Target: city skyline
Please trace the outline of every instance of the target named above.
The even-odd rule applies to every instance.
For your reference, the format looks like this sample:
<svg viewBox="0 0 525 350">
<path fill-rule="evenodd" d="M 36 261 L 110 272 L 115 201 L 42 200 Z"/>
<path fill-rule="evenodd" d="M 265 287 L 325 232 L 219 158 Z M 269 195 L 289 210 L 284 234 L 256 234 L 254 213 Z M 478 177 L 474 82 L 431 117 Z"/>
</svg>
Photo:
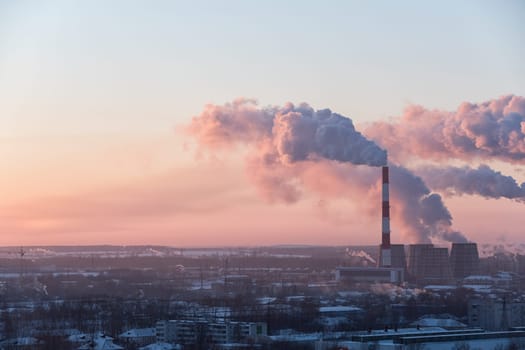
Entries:
<svg viewBox="0 0 525 350">
<path fill-rule="evenodd" d="M 132 1 L 67 3 L 0 2 L 0 198 L 0 245 L 107 244 L 160 244 L 174 246 L 206 246 L 288 244 L 378 244 L 381 231 L 380 195 L 365 204 L 363 194 L 341 198 L 302 186 L 301 197 L 292 203 L 264 198 L 249 177 L 244 163 L 249 149 L 242 145 L 219 152 L 209 152 L 185 129 L 210 106 L 224 106 L 240 98 L 257 99 L 259 107 L 307 103 L 315 110 L 326 109 L 352 119 L 356 129 L 392 154 L 398 149 L 394 164 L 414 169 L 428 154 L 418 154 L 419 160 L 402 158 L 410 153 L 395 143 L 384 144 L 371 127 L 376 123 L 391 124 L 421 107 L 430 113 L 457 114 L 466 101 L 477 105 L 516 95 L 515 114 L 525 117 L 525 67 L 525 48 L 519 43 L 525 32 L 521 19 L 525 8 L 519 0 L 501 4 L 493 1 L 429 4 L 406 1 L 399 4 L 347 2 L 297 2 L 256 4 L 236 1 L 219 4 L 204 1 L 192 5 L 179 2 L 158 2 L 148 6 Z M 488 199 L 468 191 L 456 195 L 427 174 L 450 212 L 453 229 L 478 242 L 504 240 L 522 242 L 523 197 Z M 524 156 L 511 160 L 493 155 L 450 159 L 444 154 L 430 162 L 433 167 L 487 166 L 515 179 L 518 187 L 525 182 Z M 392 224 L 392 243 L 408 243 L 413 239 L 395 219 Z M 525 122 L 516 132 L 516 148 L 524 147 Z M 402 142 L 415 134 L 400 132 Z M 380 167 L 372 170 L 380 183 Z"/>
</svg>

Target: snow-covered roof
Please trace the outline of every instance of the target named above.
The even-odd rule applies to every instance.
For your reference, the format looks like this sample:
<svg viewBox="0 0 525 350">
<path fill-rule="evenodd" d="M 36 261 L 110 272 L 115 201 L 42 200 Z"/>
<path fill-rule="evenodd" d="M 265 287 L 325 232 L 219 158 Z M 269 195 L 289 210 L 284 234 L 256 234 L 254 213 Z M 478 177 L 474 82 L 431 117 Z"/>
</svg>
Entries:
<svg viewBox="0 0 525 350">
<path fill-rule="evenodd" d="M 277 298 L 273 297 L 260 297 L 262 298 L 257 298 L 257 302 L 264 305 L 269 304 L 277 300 Z"/>
<path fill-rule="evenodd" d="M 339 295 L 339 296 L 348 298 L 351 297 L 360 297 L 368 294 L 368 293 L 357 291 L 340 291 L 336 293 Z"/>
<path fill-rule="evenodd" d="M 10 346 L 14 345 L 19 346 L 30 346 L 39 344 L 39 343 L 38 339 L 31 337 L 20 337 L 16 338 L 11 338 L 0 342 L 0 345 L 5 346 L 3 345 Z"/>
<path fill-rule="evenodd" d="M 422 318 L 417 321 L 412 323 L 412 325 L 418 325 L 426 327 L 466 327 L 466 325 L 454 319 L 450 318 L 437 318 L 425 317 L 427 318 Z"/>
<path fill-rule="evenodd" d="M 286 299 L 288 302 L 293 301 L 302 301 L 306 299 L 306 297 L 302 295 L 296 295 L 294 296 L 287 296 Z M 282 283 L 277 283 L 275 284 L 279 285 Z"/>
<path fill-rule="evenodd" d="M 487 275 L 471 275 L 464 278 L 464 281 L 468 281 L 475 280 L 481 281 L 483 280 L 489 282 L 493 281 L 493 279 L 491 276 Z"/>
<path fill-rule="evenodd" d="M 452 290 L 457 289 L 457 286 L 451 285 L 428 285 L 423 288 L 426 290 L 432 290 L 436 291 L 445 290 Z"/>
<path fill-rule="evenodd" d="M 169 343 L 161 342 L 156 342 L 143 347 L 138 348 L 141 350 L 178 350 L 183 348 L 179 345 L 174 345 Z"/>
<path fill-rule="evenodd" d="M 269 336 L 270 339 L 274 341 L 280 341 L 299 342 L 312 341 L 316 341 L 322 338 L 322 333 L 300 333 L 296 334 L 291 334 L 279 335 Z"/>
<path fill-rule="evenodd" d="M 87 340 L 91 337 L 83 333 L 75 333 L 73 334 L 72 334 L 68 337 L 68 341 L 73 342 L 82 342 Z"/>
<path fill-rule="evenodd" d="M 501 271 L 497 273 L 496 274 L 495 276 L 499 279 L 503 279 L 512 280 L 515 276 L 515 274 L 510 272 L 505 271 Z"/>
<path fill-rule="evenodd" d="M 138 328 L 134 329 L 131 329 L 127 331 L 120 334 L 119 337 L 122 338 L 132 338 L 147 337 L 151 337 L 156 335 L 156 331 L 155 328 Z"/>
<path fill-rule="evenodd" d="M 393 334 L 392 330 L 385 331 L 382 329 L 372 330 L 370 333 L 366 332 L 362 332 L 361 335 L 373 335 L 394 334 L 400 334 L 417 333 L 421 333 L 422 331 L 427 332 L 441 332 L 446 331 L 444 328 L 431 326 L 429 327 L 421 328 L 413 327 L 399 328 L 397 332 Z"/>
<path fill-rule="evenodd" d="M 345 312 L 353 312 L 362 311 L 362 309 L 358 307 L 352 306 L 324 306 L 319 308 L 319 312 L 322 313 L 326 313 Z"/>
<path fill-rule="evenodd" d="M 80 341 L 87 341 L 76 349 L 80 350 L 121 350 L 125 348 L 113 343 L 113 338 L 100 333 L 97 333 L 93 339 L 93 337 L 84 335 L 84 339 Z"/>
<path fill-rule="evenodd" d="M 491 290 L 491 286 L 487 285 L 466 284 L 465 285 L 464 283 L 463 287 L 469 289 L 471 289 L 477 292 L 482 293 L 490 293 L 492 289 Z"/>
</svg>

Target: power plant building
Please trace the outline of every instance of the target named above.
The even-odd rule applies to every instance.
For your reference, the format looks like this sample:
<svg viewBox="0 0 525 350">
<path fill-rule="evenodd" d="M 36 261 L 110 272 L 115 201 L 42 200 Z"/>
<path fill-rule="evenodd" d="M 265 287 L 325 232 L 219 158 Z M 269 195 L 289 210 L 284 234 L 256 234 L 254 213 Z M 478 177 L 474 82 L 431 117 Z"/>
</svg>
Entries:
<svg viewBox="0 0 525 350">
<path fill-rule="evenodd" d="M 391 244 L 390 229 L 389 173 L 389 167 L 383 166 L 382 171 L 381 217 L 381 243 L 379 247 L 379 256 L 376 268 L 370 267 L 337 267 L 336 272 L 336 279 L 340 281 L 372 283 L 378 282 L 401 283 L 407 278 L 416 283 L 435 284 L 448 283 L 454 278 L 459 279 L 479 273 L 479 258 L 476 243 L 453 243 L 450 255 L 447 247 L 436 247 L 432 244 L 413 244 L 408 246 L 407 257 L 405 247 L 401 244 Z"/>
</svg>

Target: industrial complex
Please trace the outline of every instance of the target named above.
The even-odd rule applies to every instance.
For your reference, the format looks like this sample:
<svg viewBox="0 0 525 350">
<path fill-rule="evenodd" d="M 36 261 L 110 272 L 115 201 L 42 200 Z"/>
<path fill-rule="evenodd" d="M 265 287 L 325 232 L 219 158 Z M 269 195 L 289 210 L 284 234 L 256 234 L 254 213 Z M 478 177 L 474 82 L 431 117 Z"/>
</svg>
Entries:
<svg viewBox="0 0 525 350">
<path fill-rule="evenodd" d="M 379 254 L 376 267 L 349 267 L 341 266 L 336 269 L 336 280 L 353 283 L 395 283 L 399 284 L 406 281 L 425 285 L 437 283 L 444 284 L 472 275 L 479 274 L 479 256 L 476 243 L 452 243 L 450 253 L 448 247 L 437 247 L 430 243 L 418 244 L 411 244 L 406 247 L 402 244 L 391 244 L 390 225 L 389 170 L 389 166 L 382 166 L 381 230 L 381 243 L 379 247 Z"/>
</svg>

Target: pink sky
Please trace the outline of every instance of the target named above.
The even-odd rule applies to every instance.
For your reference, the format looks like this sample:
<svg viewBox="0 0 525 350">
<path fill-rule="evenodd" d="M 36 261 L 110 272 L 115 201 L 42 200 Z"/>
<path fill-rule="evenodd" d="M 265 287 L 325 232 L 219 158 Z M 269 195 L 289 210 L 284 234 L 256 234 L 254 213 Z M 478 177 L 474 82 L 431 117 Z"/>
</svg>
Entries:
<svg viewBox="0 0 525 350">
<path fill-rule="evenodd" d="M 295 204 L 270 203 L 260 196 L 248 179 L 242 160 L 244 155 L 226 153 L 213 158 L 196 154 L 196 146 L 187 139 L 171 130 L 163 134 L 137 137 L 117 135 L 85 135 L 74 140 L 68 137 L 22 139 L 9 141 L 20 147 L 4 148 L 0 164 L 0 190 L 3 200 L 0 208 L 2 237 L 0 245 L 109 244 L 162 244 L 176 246 L 202 246 L 290 244 L 377 244 L 380 236 L 380 198 L 377 198 L 377 215 L 365 215 L 358 209 L 360 198 L 325 200 L 314 193 L 305 193 L 301 200 Z M 469 239 L 480 241 L 492 241 L 503 236 L 510 240 L 520 241 L 522 230 L 521 220 L 523 205 L 506 199 L 488 200 L 475 196 L 444 198 L 454 218 L 454 228 L 462 230 Z M 403 234 L 392 225 L 392 242 L 401 242 Z M 516 172 L 518 180 L 524 173 Z"/>
<path fill-rule="evenodd" d="M 285 185 L 280 194 L 288 194 L 289 204 L 281 202 L 263 189 L 287 183 L 264 183 L 269 174 L 257 172 L 256 161 L 248 170 L 244 157 L 251 152 L 242 146 L 216 154 L 196 145 L 196 140 L 180 132 L 208 103 L 220 106 L 242 96 L 258 99 L 260 106 L 307 102 L 315 109 L 327 108 L 351 118 L 362 133 L 372 122 L 387 123 L 411 110 L 408 117 L 423 116 L 436 118 L 431 131 L 424 122 L 407 129 L 383 125 L 390 138 L 381 133 L 367 136 L 388 142 L 393 161 L 416 163 L 411 152 L 431 136 L 449 142 L 449 130 L 474 131 L 457 117 L 444 134 L 438 111 L 456 111 L 466 101 L 480 103 L 511 94 L 525 97 L 525 46 L 520 44 L 525 34 L 523 2 L 510 0 L 503 6 L 495 2 L 457 2 L 415 3 L 346 1 L 330 5 L 320 2 L 295 3 L 278 1 L 221 3 L 216 1 L 147 3 L 136 1 L 107 2 L 95 0 L 79 2 L 0 1 L 0 245 L 99 244 L 163 244 L 175 246 L 246 245 L 293 243 L 302 244 L 378 244 L 380 228 L 380 196 L 344 188 L 334 178 L 318 182 L 318 168 L 279 169 L 307 182 L 299 197 Z M 443 198 L 454 219 L 452 225 L 472 240 L 491 241 L 503 236 L 509 240 L 522 241 L 524 204 L 508 199 L 489 200 L 466 195 Z M 484 162 L 521 183 L 525 181 L 523 158 L 518 160 L 525 125 L 511 134 L 503 153 L 494 152 L 486 134 L 476 140 L 484 149 L 480 154 Z M 419 148 L 418 157 L 431 157 L 434 163 L 461 165 L 462 158 L 450 161 L 441 148 Z M 287 130 L 283 121 L 278 148 L 286 162 Z M 397 242 L 408 235 L 393 221 L 392 242 Z M 464 149 L 452 141 L 457 157 Z"/>
</svg>

